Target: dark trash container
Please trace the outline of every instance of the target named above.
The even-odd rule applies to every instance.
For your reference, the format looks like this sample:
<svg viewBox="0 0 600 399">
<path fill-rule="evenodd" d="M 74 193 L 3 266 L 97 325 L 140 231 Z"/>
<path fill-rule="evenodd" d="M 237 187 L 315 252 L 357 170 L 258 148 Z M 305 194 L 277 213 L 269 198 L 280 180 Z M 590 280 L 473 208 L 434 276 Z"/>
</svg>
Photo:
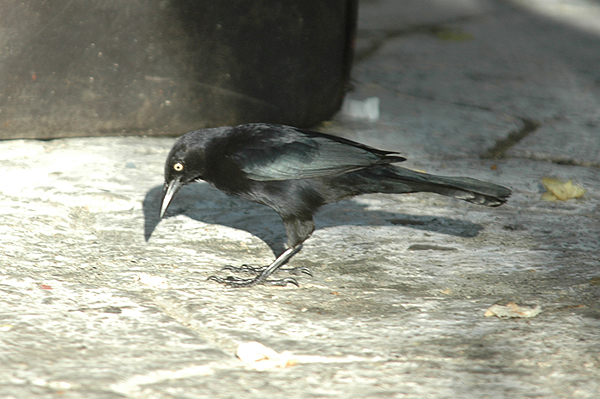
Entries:
<svg viewBox="0 0 600 399">
<path fill-rule="evenodd" d="M 197 128 L 253 122 L 281 123 L 307 127 L 331 117 L 340 107 L 349 77 L 356 20 L 357 0 L 301 1 L 250 0 L 210 1 L 177 0 L 121 1 L 87 0 L 23 1 L 10 1 L 3 4 L 0 14 L 0 138 L 46 138 L 126 134 L 163 134 L 178 135 Z"/>
</svg>

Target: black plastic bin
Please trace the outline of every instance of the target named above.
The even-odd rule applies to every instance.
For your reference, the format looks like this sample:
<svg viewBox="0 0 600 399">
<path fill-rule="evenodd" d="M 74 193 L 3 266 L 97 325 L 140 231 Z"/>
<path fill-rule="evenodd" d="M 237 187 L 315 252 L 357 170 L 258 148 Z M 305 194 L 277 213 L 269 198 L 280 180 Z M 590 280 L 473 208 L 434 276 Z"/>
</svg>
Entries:
<svg viewBox="0 0 600 399">
<path fill-rule="evenodd" d="M 0 15 L 0 138 L 45 138 L 126 134 L 163 134 L 178 135 L 197 128 L 253 122 L 281 123 L 307 127 L 331 117 L 340 107 L 349 78 L 358 0 L 299 1 L 249 0 L 211 1 L 175 0 L 169 1 L 33 0 L 25 2 L 4 2 Z"/>
</svg>

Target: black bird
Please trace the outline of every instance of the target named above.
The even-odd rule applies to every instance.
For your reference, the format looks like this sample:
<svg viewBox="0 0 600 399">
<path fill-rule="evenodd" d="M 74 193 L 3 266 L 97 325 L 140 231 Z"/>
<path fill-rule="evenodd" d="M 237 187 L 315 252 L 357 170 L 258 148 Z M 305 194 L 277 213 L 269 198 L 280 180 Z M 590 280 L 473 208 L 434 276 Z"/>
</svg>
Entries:
<svg viewBox="0 0 600 399">
<path fill-rule="evenodd" d="M 323 205 L 361 194 L 372 193 L 399 193 L 431 192 L 464 200 L 476 204 L 495 207 L 505 203 L 512 192 L 508 188 L 466 177 L 447 177 L 431 175 L 392 165 L 406 160 L 397 153 L 376 149 L 344 138 L 282 125 L 260 124 L 248 124 L 235 127 L 223 127 L 198 130 L 185 134 L 176 141 L 167 158 L 165 168 L 165 179 L 160 215 L 162 219 L 174 196 L 182 186 L 200 180 L 204 180 L 225 193 L 269 206 L 281 216 L 286 230 L 288 248 L 268 266 L 256 269 L 246 266 L 237 270 L 254 271 L 258 276 L 248 279 L 233 277 L 222 278 L 211 276 L 212 280 L 234 287 L 242 287 L 265 283 L 275 285 L 297 284 L 295 279 L 268 280 L 269 276 L 284 264 L 301 249 L 302 243 L 314 232 L 313 214 Z"/>
</svg>

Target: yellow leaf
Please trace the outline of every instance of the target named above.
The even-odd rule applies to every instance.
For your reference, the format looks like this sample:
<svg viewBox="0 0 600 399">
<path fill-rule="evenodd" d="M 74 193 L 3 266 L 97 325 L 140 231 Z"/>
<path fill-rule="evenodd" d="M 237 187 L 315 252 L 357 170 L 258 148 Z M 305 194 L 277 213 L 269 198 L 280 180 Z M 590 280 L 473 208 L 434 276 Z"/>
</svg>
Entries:
<svg viewBox="0 0 600 399">
<path fill-rule="evenodd" d="M 542 200 L 546 201 L 551 202 L 557 201 L 558 199 L 555 195 L 549 192 L 544 192 L 542 196 Z"/>
<path fill-rule="evenodd" d="M 542 199 L 548 201 L 562 200 L 562 201 L 574 198 L 581 198 L 585 193 L 587 191 L 580 186 L 575 184 L 570 179 L 568 182 L 564 182 L 558 179 L 545 177 L 547 178 L 542 178 L 542 183 L 548 192 L 543 194 Z"/>
</svg>

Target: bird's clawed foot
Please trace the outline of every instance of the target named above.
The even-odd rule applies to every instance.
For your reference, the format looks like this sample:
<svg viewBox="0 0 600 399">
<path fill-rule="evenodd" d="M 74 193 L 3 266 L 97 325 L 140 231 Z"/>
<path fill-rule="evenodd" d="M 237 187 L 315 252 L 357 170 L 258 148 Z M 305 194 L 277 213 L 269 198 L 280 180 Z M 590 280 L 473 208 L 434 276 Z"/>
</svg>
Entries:
<svg viewBox="0 0 600 399">
<path fill-rule="evenodd" d="M 228 265 L 222 268 L 221 270 L 227 270 L 231 271 L 235 273 L 248 273 L 256 275 L 259 275 L 265 271 L 269 266 L 255 267 L 244 264 L 238 267 L 234 266 Z M 312 273 L 309 268 L 305 267 L 297 267 L 293 268 L 279 268 L 276 272 L 284 272 L 289 274 L 299 276 L 297 275 L 305 274 L 312 277 Z"/>
<path fill-rule="evenodd" d="M 237 288 L 248 287 L 253 286 L 259 284 L 264 284 L 274 286 L 286 286 L 288 283 L 293 284 L 299 287 L 298 283 L 295 279 L 290 277 L 277 280 L 270 280 L 262 279 L 260 273 L 257 277 L 249 279 L 244 279 L 232 276 L 229 276 L 225 278 L 221 278 L 216 276 L 212 276 L 208 277 L 208 280 L 211 280 L 221 284 L 224 284 L 230 287 Z"/>
<path fill-rule="evenodd" d="M 268 280 L 268 278 L 290 259 L 296 253 L 301 249 L 302 244 L 298 244 L 289 248 L 280 255 L 269 265 L 265 267 L 257 268 L 246 265 L 239 267 L 227 266 L 223 269 L 237 272 L 255 273 L 256 277 L 247 279 L 231 276 L 223 278 L 211 275 L 208 279 L 228 286 L 237 288 L 253 286 L 259 284 L 263 284 L 275 286 L 285 286 L 289 283 L 299 286 L 298 282 L 293 278 L 289 277 L 276 280 Z M 296 274 L 305 273 L 311 276 L 310 270 L 303 267 L 290 269 L 282 269 L 285 271 L 291 271 Z"/>
</svg>

